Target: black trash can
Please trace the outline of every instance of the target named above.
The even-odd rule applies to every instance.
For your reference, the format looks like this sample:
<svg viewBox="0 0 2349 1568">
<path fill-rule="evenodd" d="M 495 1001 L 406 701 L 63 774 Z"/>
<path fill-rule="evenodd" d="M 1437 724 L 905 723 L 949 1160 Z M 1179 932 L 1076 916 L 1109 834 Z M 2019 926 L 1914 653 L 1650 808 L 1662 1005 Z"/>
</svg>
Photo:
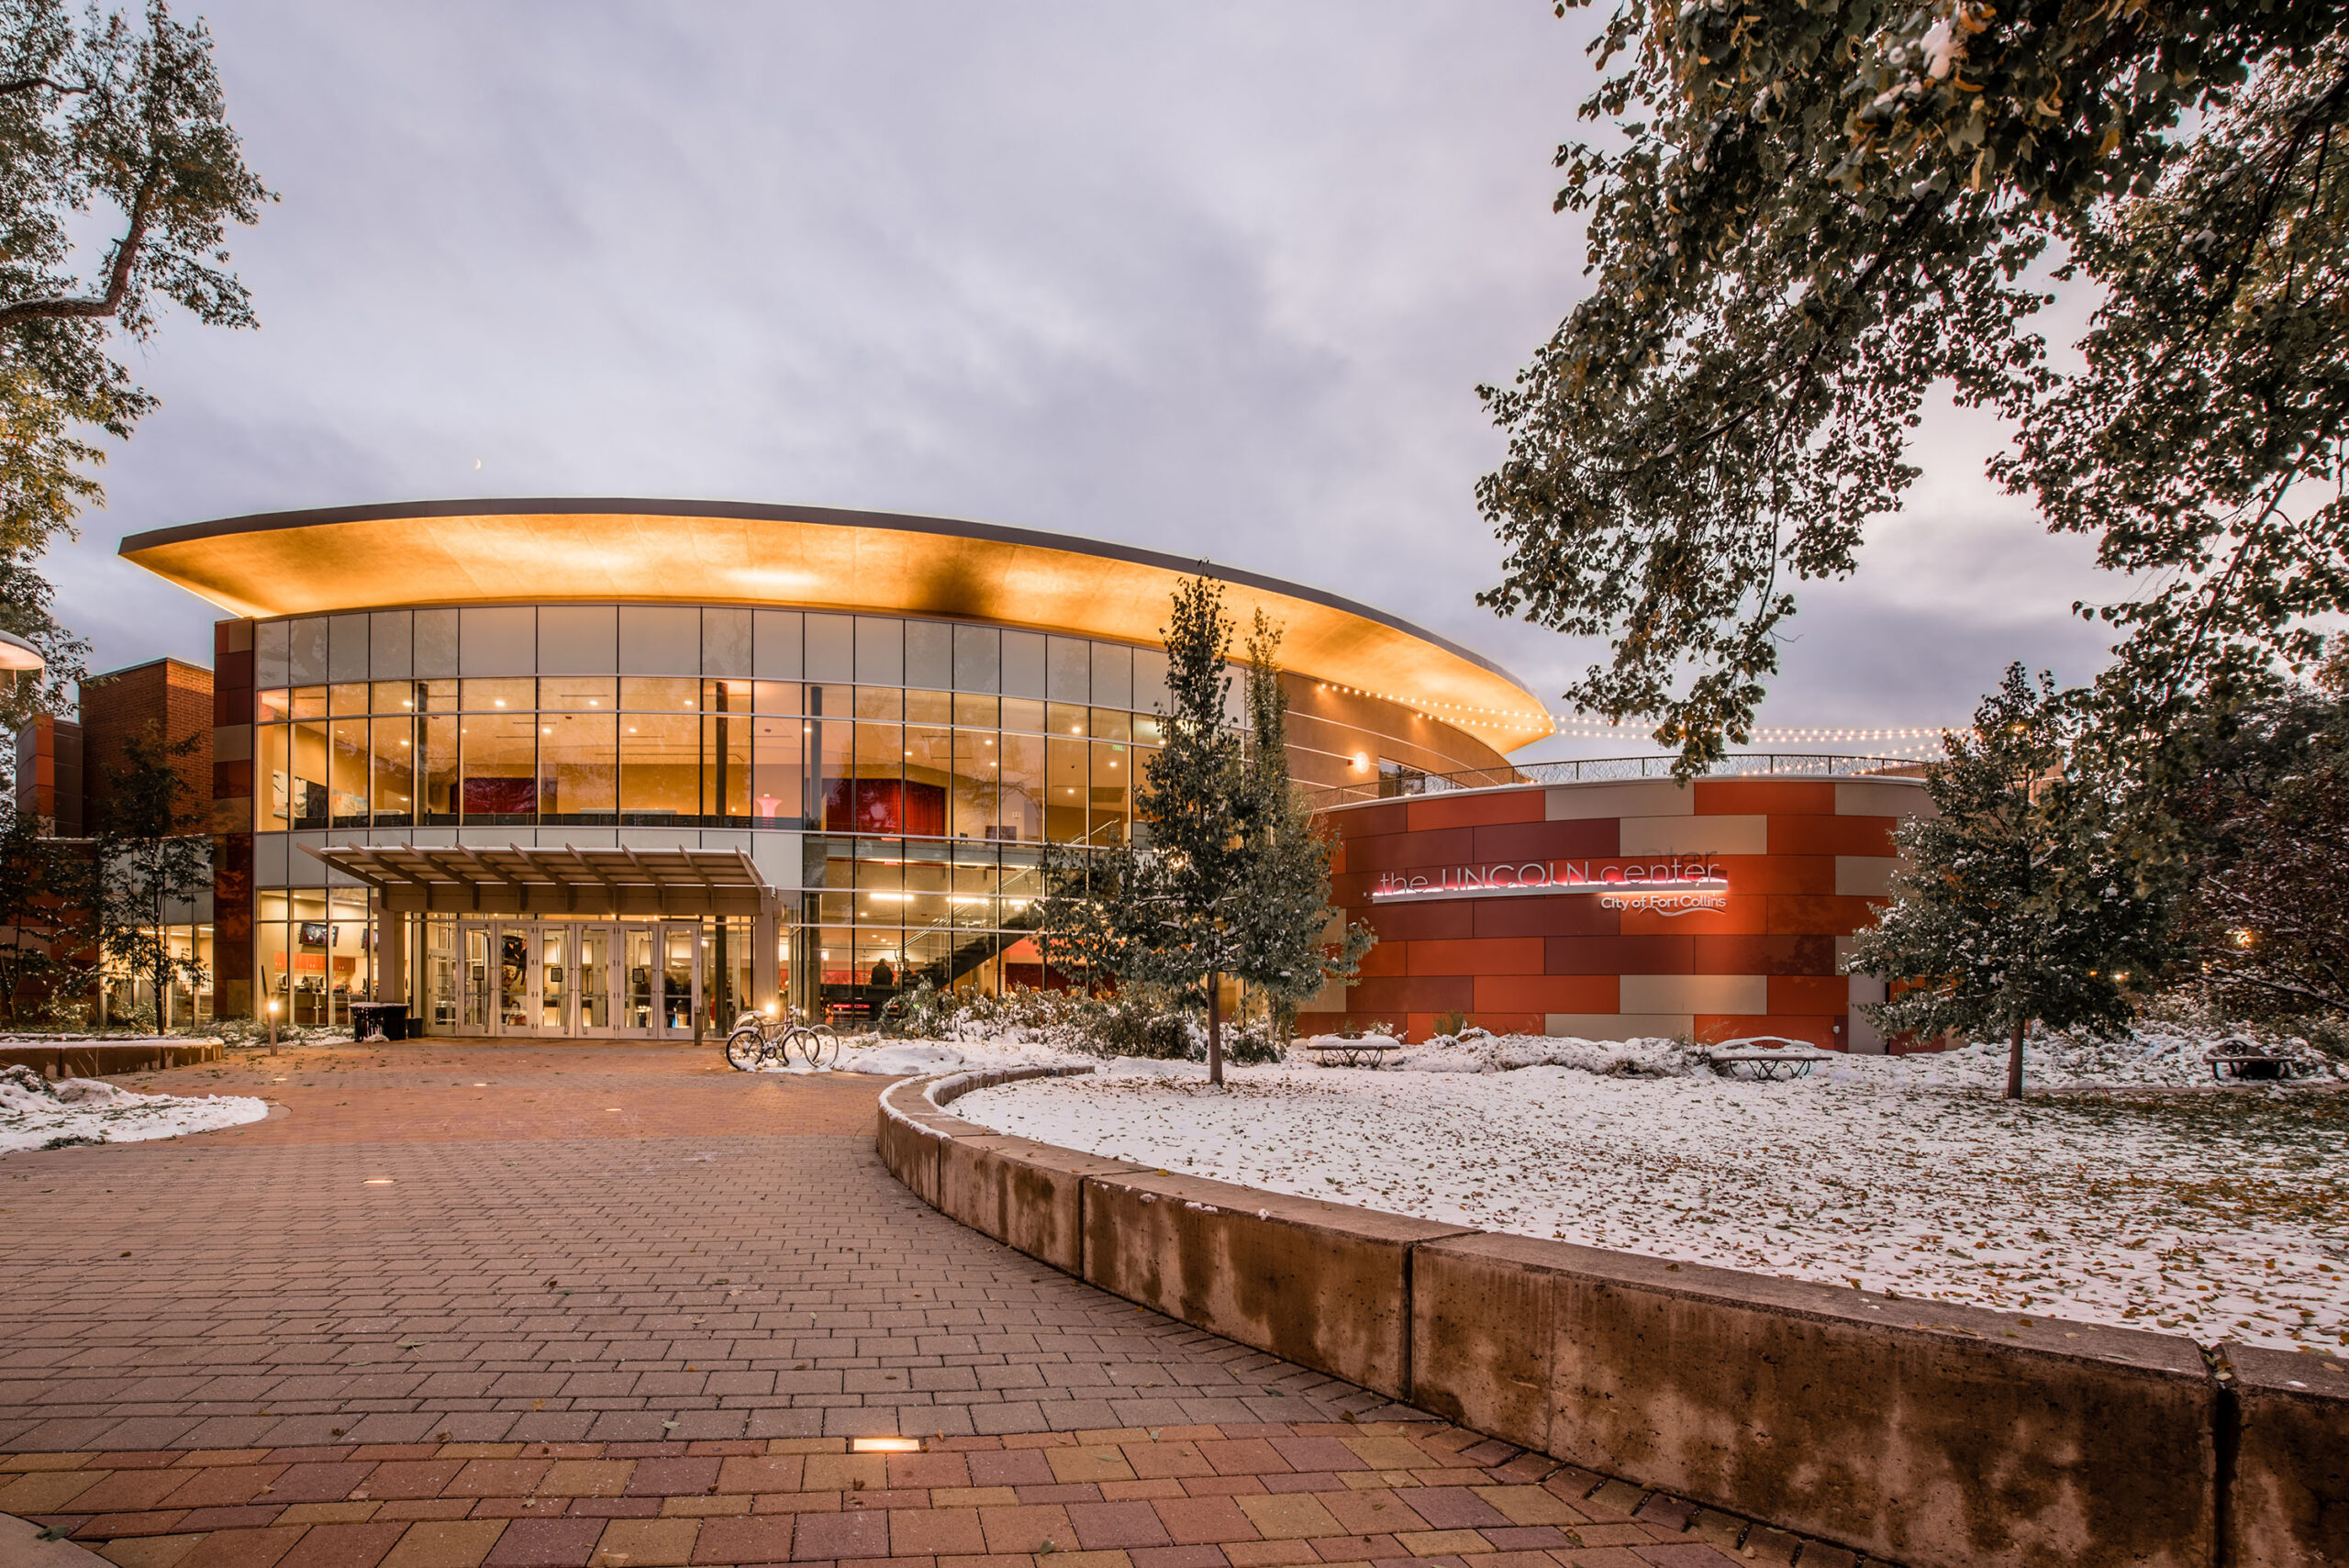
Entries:
<svg viewBox="0 0 2349 1568">
<path fill-rule="evenodd" d="M 385 1041 L 399 1041 L 407 1038 L 407 1008 L 406 1004 L 394 1002 L 353 1002 L 350 1006 L 354 1041 L 363 1040 L 378 1031 Z"/>
</svg>

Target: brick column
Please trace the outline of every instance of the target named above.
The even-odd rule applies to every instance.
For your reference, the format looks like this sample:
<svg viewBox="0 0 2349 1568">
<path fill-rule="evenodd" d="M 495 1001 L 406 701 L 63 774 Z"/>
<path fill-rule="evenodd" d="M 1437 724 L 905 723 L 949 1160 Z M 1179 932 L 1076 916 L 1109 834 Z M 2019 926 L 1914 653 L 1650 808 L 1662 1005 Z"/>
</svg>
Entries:
<svg viewBox="0 0 2349 1568">
<path fill-rule="evenodd" d="M 253 772 L 255 701 L 252 621 L 232 619 L 216 622 L 211 797 L 213 828 L 215 1013 L 221 1018 L 254 1017 L 253 871 Z"/>
</svg>

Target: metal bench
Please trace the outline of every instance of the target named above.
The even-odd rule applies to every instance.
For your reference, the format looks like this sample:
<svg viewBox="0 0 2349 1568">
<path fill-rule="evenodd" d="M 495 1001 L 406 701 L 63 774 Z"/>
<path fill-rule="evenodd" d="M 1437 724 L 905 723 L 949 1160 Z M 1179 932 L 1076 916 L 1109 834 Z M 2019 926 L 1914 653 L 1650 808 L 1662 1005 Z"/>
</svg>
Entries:
<svg viewBox="0 0 2349 1568">
<path fill-rule="evenodd" d="M 1782 1037 L 1747 1037 L 1724 1042 L 1703 1052 L 1703 1059 L 1717 1075 L 1759 1081 L 1787 1081 L 1808 1076 L 1817 1062 L 1832 1059 L 1835 1054 L 1806 1042 Z"/>
<path fill-rule="evenodd" d="M 1382 1064 L 1385 1054 L 1401 1044 L 1396 1038 L 1380 1035 L 1366 1035 L 1359 1038 L 1322 1037 L 1300 1044 L 1298 1048 L 1312 1055 L 1321 1066 L 1366 1066 L 1375 1070 Z"/>
<path fill-rule="evenodd" d="M 2243 1036 L 2231 1037 L 2203 1055 L 2217 1082 L 2279 1082 L 2311 1075 L 2318 1071 L 2316 1063 L 2304 1058 L 2267 1049 Z"/>
</svg>

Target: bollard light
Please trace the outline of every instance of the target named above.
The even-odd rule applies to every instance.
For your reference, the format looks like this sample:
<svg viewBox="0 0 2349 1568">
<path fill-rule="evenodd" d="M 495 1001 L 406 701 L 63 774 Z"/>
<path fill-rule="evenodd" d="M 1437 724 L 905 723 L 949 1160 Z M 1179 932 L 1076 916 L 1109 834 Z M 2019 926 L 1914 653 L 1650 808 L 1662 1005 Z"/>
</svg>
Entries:
<svg viewBox="0 0 2349 1568">
<path fill-rule="evenodd" d="M 267 1007 L 269 1029 L 270 1054 L 273 1057 L 278 1054 L 277 1028 L 277 1019 L 279 1009 L 279 1002 L 273 998 L 268 1001 Z"/>
</svg>

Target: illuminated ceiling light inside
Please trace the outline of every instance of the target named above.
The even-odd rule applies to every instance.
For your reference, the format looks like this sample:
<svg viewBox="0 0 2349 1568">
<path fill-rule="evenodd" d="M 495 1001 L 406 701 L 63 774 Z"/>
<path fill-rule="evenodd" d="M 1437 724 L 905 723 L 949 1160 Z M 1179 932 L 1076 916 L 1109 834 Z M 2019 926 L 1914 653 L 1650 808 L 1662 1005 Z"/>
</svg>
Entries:
<svg viewBox="0 0 2349 1568">
<path fill-rule="evenodd" d="M 362 1184 L 375 1185 L 389 1184 L 395 1184 L 394 1178 L 368 1178 L 363 1181 Z"/>
<path fill-rule="evenodd" d="M 507 704 L 505 699 L 495 699 L 495 706 L 498 707 L 505 707 Z"/>
</svg>

